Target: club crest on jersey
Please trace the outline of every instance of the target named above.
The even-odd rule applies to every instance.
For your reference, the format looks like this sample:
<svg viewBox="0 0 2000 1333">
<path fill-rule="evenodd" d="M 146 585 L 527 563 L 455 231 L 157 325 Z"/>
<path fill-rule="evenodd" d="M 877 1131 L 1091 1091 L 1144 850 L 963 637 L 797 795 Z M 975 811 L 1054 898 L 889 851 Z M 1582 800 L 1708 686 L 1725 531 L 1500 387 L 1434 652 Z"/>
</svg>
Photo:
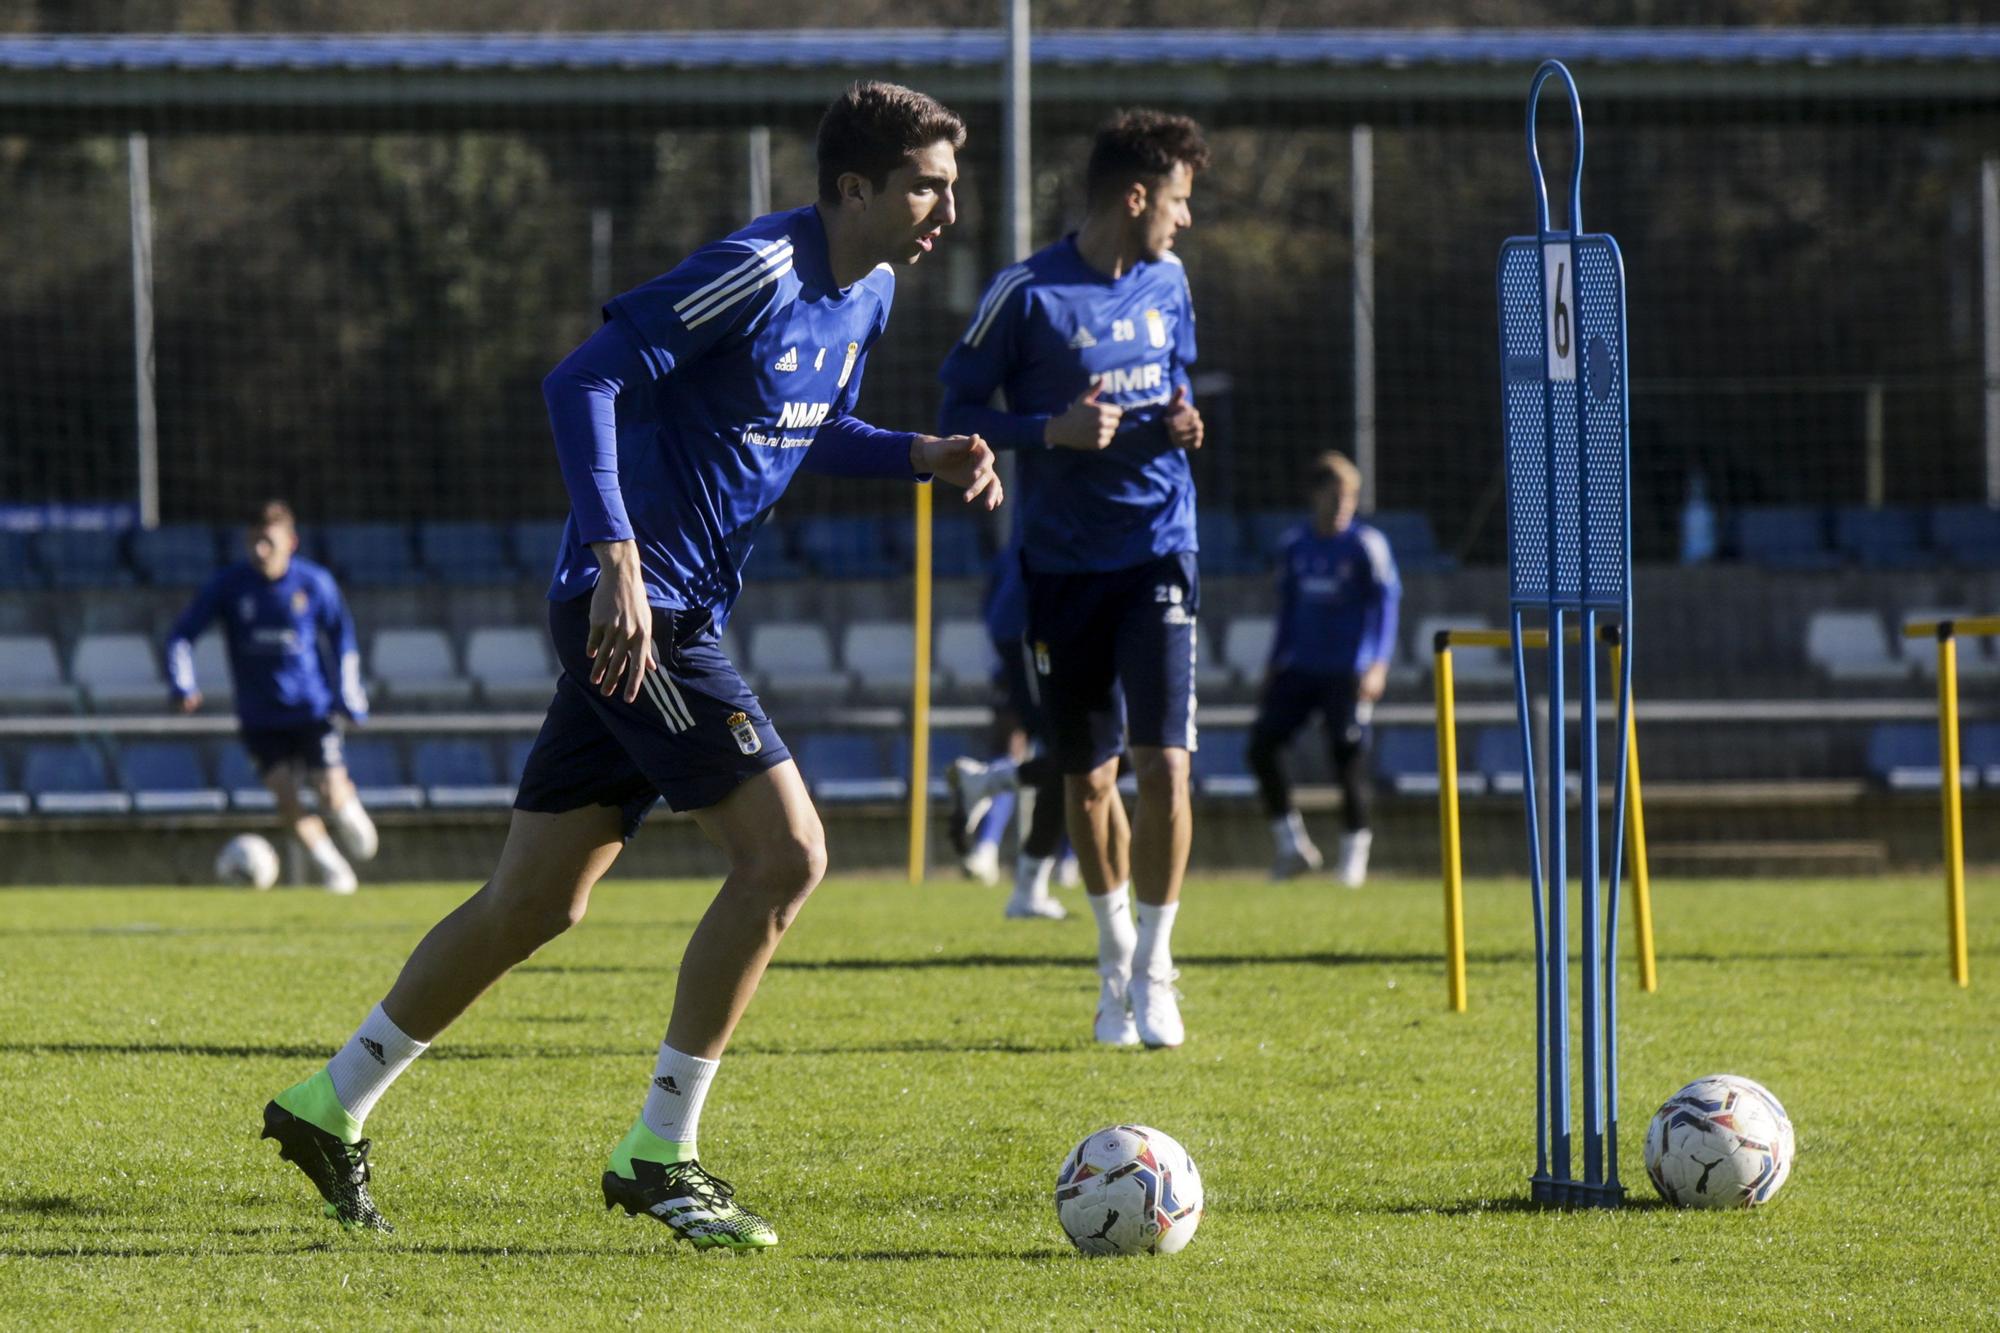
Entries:
<svg viewBox="0 0 2000 1333">
<path fill-rule="evenodd" d="M 845 360 L 836 385 L 837 389 L 845 389 L 857 362 L 860 350 L 858 342 L 851 341 L 847 346 Z"/>
<path fill-rule="evenodd" d="M 1148 309 L 1144 316 L 1150 345 L 1155 348 L 1164 348 L 1167 343 L 1166 324 L 1159 309 Z"/>
<path fill-rule="evenodd" d="M 813 365 L 813 369 L 816 373 L 821 370 L 826 356 L 826 348 L 822 347 L 818 349 Z"/>
<path fill-rule="evenodd" d="M 799 360 L 796 347 L 788 347 L 784 354 L 774 363 L 774 369 L 780 372 L 788 372 L 795 371 L 799 365 Z"/>
<path fill-rule="evenodd" d="M 747 756 L 759 753 L 762 748 L 762 740 L 746 713 L 739 711 L 728 716 L 726 723 L 742 754 Z"/>
<path fill-rule="evenodd" d="M 303 615 L 307 612 L 309 604 L 309 597 L 305 589 L 296 589 L 293 594 L 291 600 L 291 606 L 294 615 Z"/>
</svg>

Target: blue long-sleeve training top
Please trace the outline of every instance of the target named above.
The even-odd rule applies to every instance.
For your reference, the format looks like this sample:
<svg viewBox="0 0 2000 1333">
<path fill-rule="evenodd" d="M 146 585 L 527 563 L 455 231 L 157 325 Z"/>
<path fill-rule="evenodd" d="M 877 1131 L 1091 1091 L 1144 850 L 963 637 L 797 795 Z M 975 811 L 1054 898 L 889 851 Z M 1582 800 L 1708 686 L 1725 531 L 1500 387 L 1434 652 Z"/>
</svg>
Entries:
<svg viewBox="0 0 2000 1333">
<path fill-rule="evenodd" d="M 197 692 L 192 643 L 214 622 L 220 622 L 228 652 L 238 718 L 247 729 L 272 729 L 299 726 L 322 720 L 338 709 L 358 721 L 366 720 L 369 704 L 362 686 L 360 656 L 354 624 L 331 573 L 316 563 L 294 556 L 284 574 L 272 581 L 247 560 L 222 568 L 207 581 L 170 627 L 165 651 L 170 687 L 177 699 Z M 321 650 L 322 639 L 331 645 L 336 666 L 331 680 Z"/>
</svg>

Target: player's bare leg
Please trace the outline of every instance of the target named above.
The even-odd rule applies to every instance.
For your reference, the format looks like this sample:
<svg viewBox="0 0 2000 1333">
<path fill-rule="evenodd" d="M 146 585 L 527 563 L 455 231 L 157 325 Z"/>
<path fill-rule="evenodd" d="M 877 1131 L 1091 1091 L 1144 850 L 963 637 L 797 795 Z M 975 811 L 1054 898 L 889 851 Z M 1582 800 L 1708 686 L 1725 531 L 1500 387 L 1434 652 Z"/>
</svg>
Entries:
<svg viewBox="0 0 2000 1333">
<path fill-rule="evenodd" d="M 1133 757 L 1139 792 L 1133 835 L 1134 886 L 1139 900 L 1131 993 L 1133 1015 L 1142 1041 L 1150 1047 L 1174 1047 L 1182 1043 L 1184 1031 L 1173 986 L 1176 974 L 1171 961 L 1170 938 L 1192 840 L 1189 750 L 1178 747 L 1134 747 Z"/>
<path fill-rule="evenodd" d="M 1129 994 L 1136 937 L 1129 910 L 1130 831 L 1117 788 L 1118 760 L 1114 757 L 1086 773 L 1066 775 L 1064 786 L 1068 829 L 1099 930 L 1098 958 L 1100 993 L 1093 1026 L 1096 1041 L 1111 1045 L 1136 1045 L 1140 1039 L 1130 1009 Z"/>
<path fill-rule="evenodd" d="M 358 882 L 352 868 L 336 846 L 322 819 L 305 807 L 301 795 L 301 785 L 305 775 L 301 764 L 289 761 L 270 765 L 262 775 L 262 781 L 274 798 L 279 817 L 313 862 L 322 884 L 328 891 L 338 894 L 351 894 L 357 889 Z"/>
<path fill-rule="evenodd" d="M 364 863 L 373 859 L 380 847 L 377 832 L 344 765 L 335 765 L 315 772 L 314 780 L 331 832 L 351 860 Z"/>
</svg>

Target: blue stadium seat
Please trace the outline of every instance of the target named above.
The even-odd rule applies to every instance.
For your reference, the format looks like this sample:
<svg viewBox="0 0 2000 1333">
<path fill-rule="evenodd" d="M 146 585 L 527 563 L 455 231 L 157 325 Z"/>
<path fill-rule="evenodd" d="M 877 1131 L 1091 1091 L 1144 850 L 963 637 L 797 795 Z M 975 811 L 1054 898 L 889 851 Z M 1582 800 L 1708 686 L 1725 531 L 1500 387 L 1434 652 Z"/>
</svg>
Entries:
<svg viewBox="0 0 2000 1333">
<path fill-rule="evenodd" d="M 989 758 L 987 741 L 980 734 L 958 730 L 934 730 L 930 733 L 929 756 L 929 789 L 933 799 L 944 799 L 948 790 L 945 777 L 955 759 L 965 756 L 983 761 Z M 903 753 L 895 762 L 894 772 L 908 778 L 908 745 L 899 746 Z"/>
<path fill-rule="evenodd" d="M 1457 559 L 1438 549 L 1434 530 L 1428 515 L 1420 511 L 1384 510 L 1367 516 L 1364 521 L 1377 529 L 1388 541 L 1399 572 L 1446 571 L 1457 567 Z"/>
<path fill-rule="evenodd" d="M 49 529 L 33 535 L 36 556 L 51 585 L 57 587 L 111 587 L 131 585 L 135 580 L 123 557 L 125 533 L 113 531 L 66 529 Z"/>
<path fill-rule="evenodd" d="M 409 532 L 403 525 L 391 523 L 328 524 L 321 532 L 319 550 L 340 580 L 355 586 L 398 586 L 419 582 L 422 576 L 412 558 Z"/>
<path fill-rule="evenodd" d="M 830 803 L 900 799 L 907 791 L 907 778 L 894 776 L 891 761 L 885 756 L 879 735 L 862 732 L 807 732 L 791 747 L 803 775 L 819 798 Z"/>
<path fill-rule="evenodd" d="M 511 805 L 516 786 L 502 782 L 494 766 L 491 746 L 485 741 L 465 738 L 421 740 L 412 752 L 412 775 L 433 808 L 504 808 Z"/>
<path fill-rule="evenodd" d="M 1849 506 L 1835 510 L 1833 523 L 1835 548 L 1845 556 L 1868 568 L 1887 569 L 1909 569 L 1923 567 L 1933 562 L 1927 547 L 1921 513 L 1914 509 L 1899 507 L 1876 508 Z"/>
<path fill-rule="evenodd" d="M 1931 525 L 1935 545 L 1941 554 L 1959 567 L 1985 569 L 2000 568 L 2000 508 L 1974 504 L 1940 506 L 1931 513 Z"/>
<path fill-rule="evenodd" d="M 372 809 L 405 810 L 422 808 L 423 789 L 410 783 L 406 775 L 401 754 L 393 741 L 382 737 L 349 738 L 345 742 L 346 767 L 366 806 Z"/>
<path fill-rule="evenodd" d="M 219 784 L 227 795 L 232 809 L 247 812 L 269 812 L 275 808 L 275 799 L 263 783 L 251 759 L 239 742 L 221 742 L 216 752 L 216 771 Z"/>
<path fill-rule="evenodd" d="M 61 814 L 121 813 L 131 810 L 131 798 L 113 783 L 103 754 L 95 745 L 85 741 L 40 743 L 28 747 L 23 768 L 23 785 L 38 813 Z"/>
<path fill-rule="evenodd" d="M 1879 723 L 1872 729 L 1867 746 L 1867 769 L 1870 777 L 1896 790 L 1937 790 L 1941 775 L 1940 743 L 1937 725 L 1929 723 Z M 1969 767 L 1965 776 L 1972 776 Z"/>
<path fill-rule="evenodd" d="M 2000 790 L 2000 722 L 1982 722 L 1964 726 L 1961 736 L 1961 761 L 1963 766 L 1977 771 L 1981 785 L 1990 790 Z"/>
<path fill-rule="evenodd" d="M 1246 797 L 1256 793 L 1256 784 L 1248 768 L 1246 755 L 1249 732 L 1244 727 L 1201 728 L 1198 747 L 1191 756 L 1191 773 L 1194 786 L 1203 796 Z"/>
<path fill-rule="evenodd" d="M 1377 730 L 1374 739 L 1374 762 L 1377 776 L 1400 794 L 1436 794 L 1438 787 L 1435 733 L 1430 729 L 1410 727 L 1393 727 Z"/>
<path fill-rule="evenodd" d="M 503 779 L 518 788 L 529 755 L 537 739 L 536 735 L 513 735 L 503 743 Z"/>
<path fill-rule="evenodd" d="M 517 571 L 507 552 L 502 532 L 497 525 L 481 522 L 423 522 L 417 526 L 417 550 L 420 564 L 429 575 L 440 582 L 463 585 L 505 582 L 515 578 Z"/>
<path fill-rule="evenodd" d="M 789 526 L 775 519 L 769 519 L 757 532 L 748 558 L 742 571 L 745 581 L 750 583 L 794 580 L 806 577 L 810 572 L 794 553 Z"/>
<path fill-rule="evenodd" d="M 1201 573 L 1227 576 L 1263 573 L 1266 563 L 1261 556 L 1251 550 L 1245 539 L 1244 525 L 1240 516 L 1226 510 L 1198 510 L 1197 533 Z"/>
<path fill-rule="evenodd" d="M 28 795 L 20 790 L 14 779 L 12 763 L 4 752 L 0 752 L 0 815 L 26 815 L 30 810 L 30 800 Z"/>
<path fill-rule="evenodd" d="M 1477 771 L 1489 790 L 1496 793 L 1518 795 L 1524 790 L 1525 778 L 1520 732 L 1517 726 L 1481 728 L 1474 739 L 1471 768 Z"/>
<path fill-rule="evenodd" d="M 139 577 L 149 584 L 160 586 L 189 586 L 204 582 L 224 560 L 214 529 L 204 524 L 176 524 L 132 532 L 129 541 L 131 562 Z"/>
<path fill-rule="evenodd" d="M 1770 569 L 1796 571 L 1837 569 L 1840 560 L 1828 547 L 1823 513 L 1817 509 L 1804 506 L 1771 506 L 1739 510 L 1732 518 L 1735 548 L 1742 558 Z"/>
<path fill-rule="evenodd" d="M 1294 511 L 1262 511 L 1248 516 L 1249 547 L 1254 557 L 1266 568 L 1274 567 L 1288 539 L 1294 530 L 1309 524 L 1309 515 Z"/>
<path fill-rule="evenodd" d="M 28 534 L 14 531 L 0 531 L 0 589 L 40 588 L 46 586 L 46 578 L 39 564 L 34 557 L 33 547 Z"/>
<path fill-rule="evenodd" d="M 510 523 L 507 527 L 507 544 L 513 563 L 526 574 L 538 578 L 546 578 L 553 570 L 565 528 L 565 519 L 526 520 Z"/>
<path fill-rule="evenodd" d="M 798 550 L 819 574 L 832 578 L 889 578 L 907 572 L 908 565 L 897 561 L 890 552 L 886 520 L 873 516 L 820 516 L 803 519 L 798 526 Z"/>
<path fill-rule="evenodd" d="M 210 783 L 201 749 L 191 742 L 174 740 L 126 742 L 120 749 L 120 767 L 135 810 L 141 813 L 221 812 L 228 807 L 227 793 Z"/>
<path fill-rule="evenodd" d="M 932 571 L 937 577 L 960 578 L 979 578 L 985 575 L 990 563 L 981 538 L 981 523 L 964 515 L 946 514 L 933 517 Z M 898 560 L 900 564 L 913 569 L 914 550 L 902 544 L 906 540 L 913 542 L 913 524 L 898 524 L 898 557 L 909 549 L 909 555 Z"/>
</svg>

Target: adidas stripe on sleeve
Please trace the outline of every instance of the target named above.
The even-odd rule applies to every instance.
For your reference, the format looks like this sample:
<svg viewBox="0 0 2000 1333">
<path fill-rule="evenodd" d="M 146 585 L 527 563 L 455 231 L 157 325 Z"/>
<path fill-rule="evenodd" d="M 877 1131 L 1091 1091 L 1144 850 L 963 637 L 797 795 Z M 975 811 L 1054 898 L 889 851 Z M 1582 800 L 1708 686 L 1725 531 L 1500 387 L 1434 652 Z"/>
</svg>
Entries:
<svg viewBox="0 0 2000 1333">
<path fill-rule="evenodd" d="M 771 304 L 779 280 L 793 269 L 793 245 L 789 236 L 772 239 L 731 239 L 706 246 L 669 272 L 611 301 L 605 315 L 627 328 L 655 379 L 669 374 L 676 365 L 700 356 L 731 330 L 743 327 Z"/>
</svg>

